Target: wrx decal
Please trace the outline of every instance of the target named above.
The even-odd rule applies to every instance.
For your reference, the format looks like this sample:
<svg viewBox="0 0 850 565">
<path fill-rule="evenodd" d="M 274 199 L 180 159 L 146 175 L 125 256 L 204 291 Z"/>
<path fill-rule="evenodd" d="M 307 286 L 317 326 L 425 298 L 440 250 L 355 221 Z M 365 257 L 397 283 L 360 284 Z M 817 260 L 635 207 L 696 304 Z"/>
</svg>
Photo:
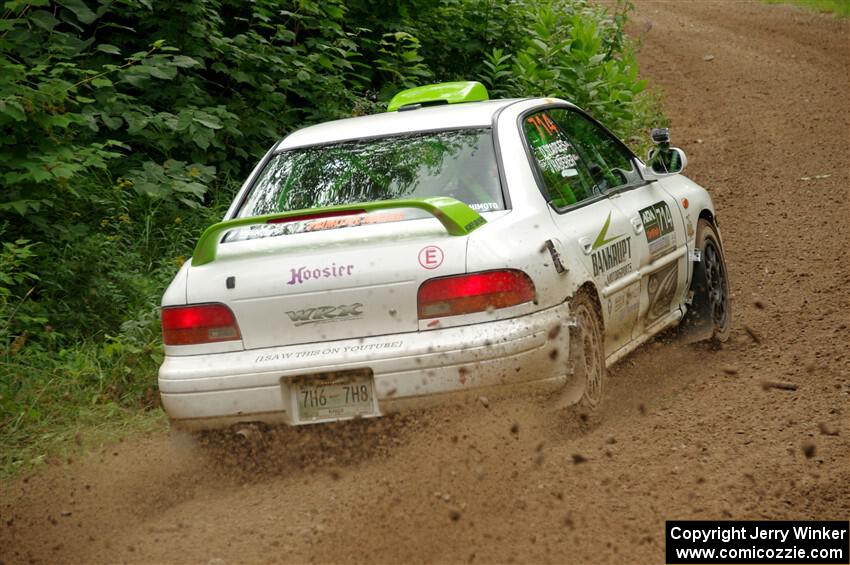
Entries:
<svg viewBox="0 0 850 565">
<path fill-rule="evenodd" d="M 299 326 L 316 323 L 338 321 L 346 321 L 360 318 L 363 314 L 362 310 L 363 304 L 359 303 L 349 305 L 331 306 L 323 306 L 295 311 L 287 311 L 286 313 L 295 326 Z"/>
</svg>

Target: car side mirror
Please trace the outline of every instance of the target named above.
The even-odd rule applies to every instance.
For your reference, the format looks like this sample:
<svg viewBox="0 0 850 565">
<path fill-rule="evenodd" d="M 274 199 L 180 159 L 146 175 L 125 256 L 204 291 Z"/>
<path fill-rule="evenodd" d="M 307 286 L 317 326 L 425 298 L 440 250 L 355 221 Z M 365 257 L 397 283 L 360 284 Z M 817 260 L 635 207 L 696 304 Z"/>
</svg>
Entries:
<svg viewBox="0 0 850 565">
<path fill-rule="evenodd" d="M 651 139 L 657 145 L 648 152 L 647 162 L 654 172 L 658 174 L 674 174 L 681 173 L 687 165 L 687 157 L 682 149 L 670 146 L 669 128 L 654 128 L 651 132 Z"/>
<path fill-rule="evenodd" d="M 649 151 L 648 162 L 653 171 L 658 174 L 674 174 L 681 173 L 687 165 L 687 157 L 684 151 L 679 148 L 674 147 L 665 149 L 655 148 Z"/>
</svg>

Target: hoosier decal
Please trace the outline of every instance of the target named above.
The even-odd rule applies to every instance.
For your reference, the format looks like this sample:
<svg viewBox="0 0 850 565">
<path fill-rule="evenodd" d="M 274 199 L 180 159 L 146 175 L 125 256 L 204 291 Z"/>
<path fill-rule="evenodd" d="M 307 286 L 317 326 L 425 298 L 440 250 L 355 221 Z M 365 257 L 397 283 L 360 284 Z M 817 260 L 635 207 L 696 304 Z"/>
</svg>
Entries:
<svg viewBox="0 0 850 565">
<path fill-rule="evenodd" d="M 334 278 L 346 276 L 350 276 L 355 265 L 338 265 L 334 262 L 332 265 L 321 268 L 309 268 L 304 266 L 297 268 L 291 268 L 291 279 L 285 284 L 292 285 L 301 284 L 309 280 L 327 278 Z"/>
<path fill-rule="evenodd" d="M 676 248 L 676 241 L 672 214 L 668 205 L 664 202 L 658 202 L 648 207 L 640 210 L 639 214 L 644 227 L 644 232 L 649 248 L 651 262 Z"/>
</svg>

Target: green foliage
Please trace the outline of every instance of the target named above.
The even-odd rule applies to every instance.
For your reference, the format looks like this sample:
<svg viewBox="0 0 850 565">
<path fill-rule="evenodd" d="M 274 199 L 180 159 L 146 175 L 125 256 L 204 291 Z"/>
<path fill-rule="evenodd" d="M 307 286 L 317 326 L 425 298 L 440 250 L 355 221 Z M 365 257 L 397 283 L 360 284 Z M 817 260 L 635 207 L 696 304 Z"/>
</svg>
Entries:
<svg viewBox="0 0 850 565">
<path fill-rule="evenodd" d="M 612 12 L 583 0 L 552 0 L 548 2 L 519 1 L 510 3 L 479 1 L 438 3 L 431 12 L 418 15 L 416 21 L 421 22 L 420 35 L 430 40 L 421 47 L 428 61 L 432 52 L 436 62 L 434 74 L 442 79 L 468 79 L 474 77 L 483 82 L 494 97 L 554 96 L 570 100 L 588 111 L 621 136 L 630 137 L 643 128 L 660 113 L 654 98 L 645 92 L 646 82 L 638 79 L 638 70 L 633 50 L 623 30 L 632 4 L 621 0 Z"/>
<path fill-rule="evenodd" d="M 653 98 L 646 95 L 630 45 L 623 31 L 630 4 L 621 1 L 611 13 L 584 0 L 531 1 L 437 0 L 375 4 L 361 0 L 297 1 L 192 0 L 153 7 L 147 0 L 125 0 L 119 3 L 39 2 L 8 2 L 0 27 L 0 220 L 9 224 L 3 239 L 36 242 L 26 263 L 32 280 L 3 283 L 6 305 L 18 300 L 17 311 L 6 319 L 9 335 L 29 334 L 31 342 L 47 347 L 112 333 L 129 314 L 155 305 L 157 295 L 189 248 L 193 234 L 184 232 L 187 225 L 198 231 L 228 202 L 236 186 L 271 143 L 293 128 L 311 122 L 382 110 L 386 101 L 400 89 L 432 81 L 479 78 L 495 96 L 552 95 L 574 100 L 622 136 L 634 135 L 658 114 Z"/>
<path fill-rule="evenodd" d="M 38 280 L 38 276 L 28 270 L 28 264 L 34 255 L 34 244 L 22 237 L 14 241 L 3 241 L 0 250 L 0 345 L 4 350 L 9 347 L 10 325 L 21 305 L 33 291 L 34 287 L 30 287 L 21 298 L 13 295 L 13 289 L 20 288 L 25 288 Z M 6 226 L 0 224 L 0 238 L 6 230 Z M 23 341 L 18 341 L 16 348 L 23 346 Z"/>
<path fill-rule="evenodd" d="M 103 340 L 90 340 L 67 347 L 58 348 L 49 355 L 32 346 L 15 349 L 0 358 L 0 476 L 26 469 L 44 459 L 46 452 L 62 452 L 81 443 L 81 433 L 87 444 L 110 438 L 125 428 L 128 421 L 135 421 L 134 427 L 155 425 L 162 420 L 161 412 L 155 409 L 158 405 L 158 394 L 153 376 L 162 359 L 156 311 L 152 308 L 138 310 L 135 317 L 122 323 L 116 335 L 105 335 Z"/>
<path fill-rule="evenodd" d="M 75 406 L 116 406 L 118 411 L 150 406 L 159 349 L 158 299 L 204 227 L 220 218 L 236 189 L 269 145 L 304 124 L 384 110 L 389 99 L 402 88 L 433 82 L 476 79 L 483 81 L 494 97 L 552 95 L 574 100 L 622 136 L 633 136 L 661 119 L 656 100 L 638 79 L 633 48 L 623 32 L 630 4 L 620 0 L 612 13 L 581 0 L 402 0 L 378 3 L 364 0 L 186 0 L 164 4 L 143 0 L 9 0 L 0 14 L 0 426 L 19 441 L 58 422 L 50 407 L 67 393 Z"/>
</svg>

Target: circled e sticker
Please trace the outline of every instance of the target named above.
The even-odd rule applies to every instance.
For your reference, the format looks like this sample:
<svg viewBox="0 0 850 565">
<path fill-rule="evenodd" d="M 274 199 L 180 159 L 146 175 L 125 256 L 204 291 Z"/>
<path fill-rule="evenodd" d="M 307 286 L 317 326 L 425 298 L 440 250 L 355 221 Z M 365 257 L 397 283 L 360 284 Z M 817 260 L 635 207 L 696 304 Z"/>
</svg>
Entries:
<svg viewBox="0 0 850 565">
<path fill-rule="evenodd" d="M 431 270 L 438 268 L 442 263 L 444 259 L 444 254 L 441 248 L 433 245 L 424 247 L 419 253 L 418 256 L 419 263 L 423 268 Z"/>
</svg>

